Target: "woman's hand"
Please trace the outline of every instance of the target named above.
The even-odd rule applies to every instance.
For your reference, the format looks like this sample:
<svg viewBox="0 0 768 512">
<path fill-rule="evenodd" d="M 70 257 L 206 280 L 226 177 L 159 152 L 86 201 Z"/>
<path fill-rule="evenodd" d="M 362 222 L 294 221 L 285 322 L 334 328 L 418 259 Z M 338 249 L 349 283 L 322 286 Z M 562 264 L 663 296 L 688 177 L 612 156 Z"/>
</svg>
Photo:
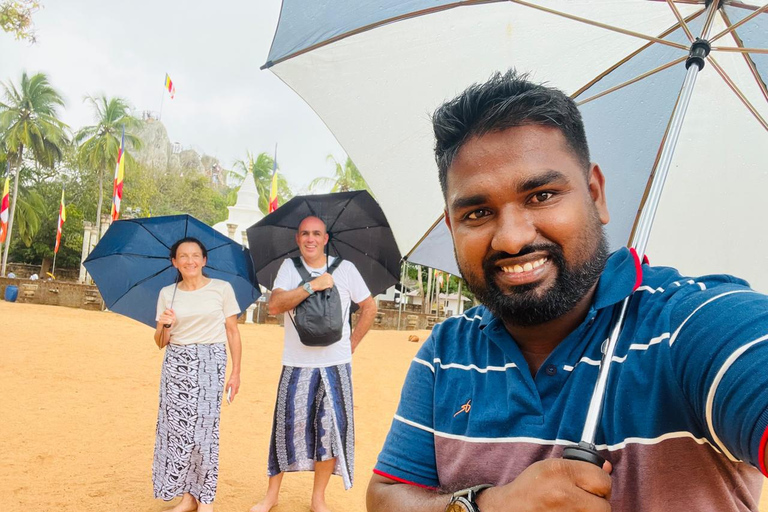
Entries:
<svg viewBox="0 0 768 512">
<path fill-rule="evenodd" d="M 159 316 L 158 322 L 164 325 L 168 325 L 172 326 L 176 322 L 176 318 L 175 313 L 172 309 L 167 309 Z"/>
<path fill-rule="evenodd" d="M 231 373 L 228 381 L 225 387 L 225 393 L 228 393 L 231 388 L 231 394 L 227 395 L 230 397 L 230 402 L 233 402 L 235 397 L 239 391 L 240 383 L 240 377 L 239 373 Z"/>
</svg>

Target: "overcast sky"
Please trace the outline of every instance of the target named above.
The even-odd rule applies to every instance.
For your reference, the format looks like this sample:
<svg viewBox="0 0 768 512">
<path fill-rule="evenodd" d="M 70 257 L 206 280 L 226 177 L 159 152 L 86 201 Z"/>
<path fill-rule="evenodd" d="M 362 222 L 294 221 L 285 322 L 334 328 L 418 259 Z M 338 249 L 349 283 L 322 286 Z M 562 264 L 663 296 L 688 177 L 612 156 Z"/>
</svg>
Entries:
<svg viewBox="0 0 768 512">
<path fill-rule="evenodd" d="M 334 164 L 325 162 L 327 155 L 333 154 L 340 162 L 346 154 L 322 122 L 298 96 L 270 72 L 258 70 L 266 60 L 279 15 L 281 0 L 230 0 L 223 2 L 196 0 L 132 0 L 128 2 L 109 0 L 42 0 L 44 8 L 35 15 L 34 20 L 38 41 L 33 46 L 0 31 L 0 80 L 18 83 L 22 72 L 45 72 L 67 102 L 62 118 L 74 129 L 92 123 L 92 112 L 82 98 L 87 94 L 125 97 L 138 112 L 145 110 L 160 111 L 165 73 L 169 74 L 177 89 L 173 100 L 166 94 L 162 107 L 162 117 L 171 141 L 217 157 L 228 169 L 234 160 L 245 158 L 246 151 L 272 153 L 277 143 L 279 167 L 295 191 L 306 186 L 312 178 L 332 175 Z"/>
</svg>

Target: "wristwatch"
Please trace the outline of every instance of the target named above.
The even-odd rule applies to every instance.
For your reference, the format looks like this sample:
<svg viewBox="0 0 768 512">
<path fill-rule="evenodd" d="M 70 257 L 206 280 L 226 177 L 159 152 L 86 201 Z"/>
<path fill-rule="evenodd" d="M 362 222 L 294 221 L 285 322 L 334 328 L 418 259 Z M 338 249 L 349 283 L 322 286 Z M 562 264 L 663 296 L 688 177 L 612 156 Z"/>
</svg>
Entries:
<svg viewBox="0 0 768 512">
<path fill-rule="evenodd" d="M 302 288 L 310 294 L 308 295 L 313 295 L 315 292 L 309 282 L 307 282 L 303 284 Z"/>
<path fill-rule="evenodd" d="M 445 511 L 446 512 L 481 512 L 475 500 L 478 494 L 485 489 L 492 487 L 492 484 L 482 484 L 455 492 Z"/>
</svg>

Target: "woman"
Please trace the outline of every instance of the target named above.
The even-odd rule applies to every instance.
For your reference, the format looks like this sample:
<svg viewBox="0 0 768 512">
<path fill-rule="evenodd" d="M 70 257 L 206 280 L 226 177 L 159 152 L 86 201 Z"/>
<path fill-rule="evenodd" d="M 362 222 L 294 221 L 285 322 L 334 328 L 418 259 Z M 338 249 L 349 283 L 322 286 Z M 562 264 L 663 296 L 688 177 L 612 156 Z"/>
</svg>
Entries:
<svg viewBox="0 0 768 512">
<path fill-rule="evenodd" d="M 202 273 L 207 261 L 207 250 L 199 240 L 189 237 L 177 241 L 170 249 L 171 264 L 180 272 L 177 284 L 165 287 L 160 292 L 157 305 L 157 325 L 154 339 L 160 348 L 167 347 L 162 368 L 159 408 L 153 470 L 154 497 L 169 500 L 182 495 L 181 502 L 168 511 L 177 512 L 195 511 L 208 512 L 213 510 L 218 474 L 219 424 L 221 402 L 225 388 L 229 400 L 234 399 L 240 384 L 241 342 L 236 318 L 240 311 L 232 286 L 226 281 L 209 278 Z M 229 343 L 232 360 L 232 371 L 225 387 L 224 382 L 227 359 L 225 342 Z"/>
</svg>

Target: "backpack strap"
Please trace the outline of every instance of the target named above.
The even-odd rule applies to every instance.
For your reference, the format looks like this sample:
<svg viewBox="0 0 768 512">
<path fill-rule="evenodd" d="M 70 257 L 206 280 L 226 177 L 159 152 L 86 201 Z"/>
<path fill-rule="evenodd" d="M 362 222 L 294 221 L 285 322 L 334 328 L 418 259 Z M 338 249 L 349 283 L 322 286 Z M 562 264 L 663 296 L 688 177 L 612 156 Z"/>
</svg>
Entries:
<svg viewBox="0 0 768 512">
<path fill-rule="evenodd" d="M 302 279 L 302 283 L 310 282 L 313 278 L 306 269 L 300 257 L 293 257 L 291 259 L 300 276 Z M 329 267 L 328 266 L 327 271 L 330 275 L 336 270 L 343 260 L 344 259 L 340 257 L 336 257 Z"/>
<path fill-rule="evenodd" d="M 341 257 L 336 257 L 333 262 L 328 268 L 327 273 L 332 274 L 339 266 L 343 260 Z"/>
<path fill-rule="evenodd" d="M 299 274 L 302 279 L 302 284 L 311 281 L 312 277 L 306 269 L 300 257 L 294 257 L 290 259 L 293 261 L 295 267 Z"/>
</svg>

